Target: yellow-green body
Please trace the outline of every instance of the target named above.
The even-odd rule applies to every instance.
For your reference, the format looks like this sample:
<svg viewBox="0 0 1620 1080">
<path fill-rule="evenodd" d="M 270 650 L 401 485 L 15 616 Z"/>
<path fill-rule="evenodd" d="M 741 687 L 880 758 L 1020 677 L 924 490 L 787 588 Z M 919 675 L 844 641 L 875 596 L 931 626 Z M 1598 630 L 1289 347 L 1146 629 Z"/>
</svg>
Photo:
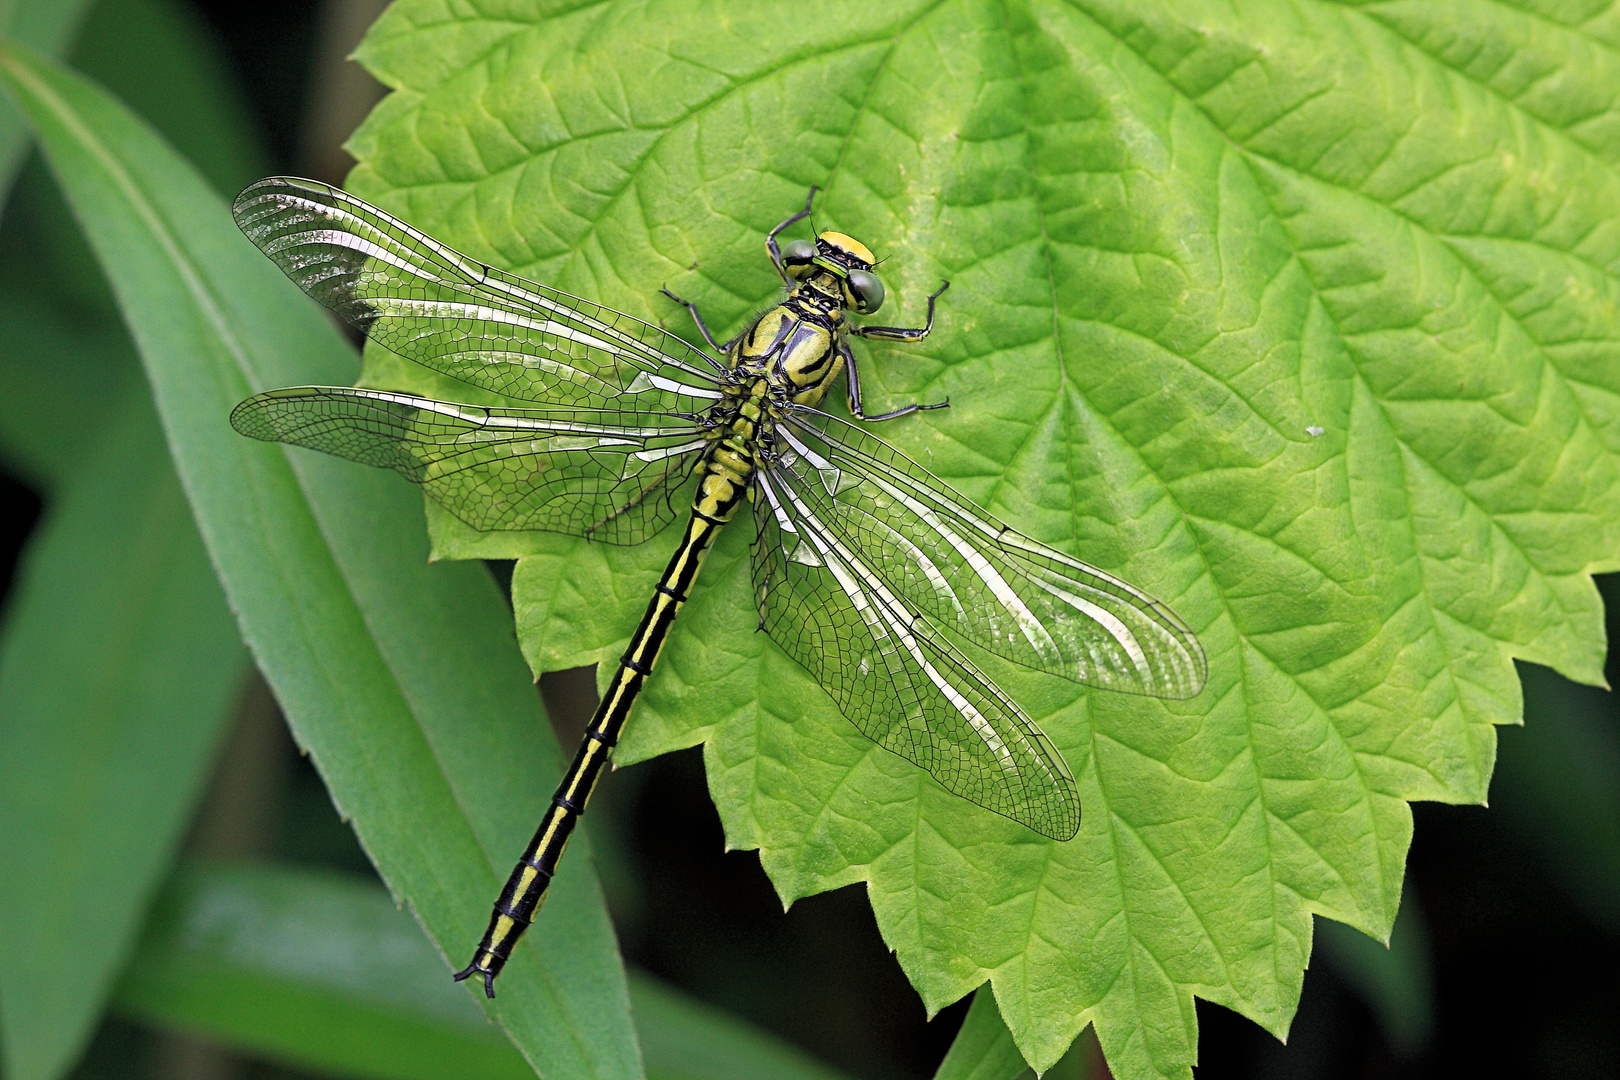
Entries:
<svg viewBox="0 0 1620 1080">
<path fill-rule="evenodd" d="M 874 258 L 865 246 L 842 233 L 820 233 L 814 255 L 791 244 L 785 260 L 774 242 L 777 232 L 808 214 L 808 209 L 782 223 L 768 237 L 767 248 L 789 292 L 782 302 L 759 316 L 747 330 L 723 346 L 713 340 L 693 305 L 686 304 L 706 340 L 723 354 L 731 375 L 707 418 L 709 444 L 694 470 L 701 475 L 686 529 L 541 824 L 503 890 L 471 964 L 456 975 L 457 980 L 480 975 L 491 998 L 494 979 L 545 899 L 554 870 L 601 774 L 720 528 L 732 519 L 750 493 L 762 456 L 774 452 L 774 427 L 786 406 L 818 407 L 839 375 L 847 372 L 850 409 L 858 419 L 887 419 L 929 406 L 914 405 L 874 418 L 861 412 L 858 381 L 848 341 L 850 333 L 896 341 L 919 341 L 930 331 L 936 294 L 929 298 L 929 324 L 923 328 L 852 327 L 845 317 L 846 307 L 868 313 L 882 304 L 882 284 L 869 272 Z"/>
</svg>

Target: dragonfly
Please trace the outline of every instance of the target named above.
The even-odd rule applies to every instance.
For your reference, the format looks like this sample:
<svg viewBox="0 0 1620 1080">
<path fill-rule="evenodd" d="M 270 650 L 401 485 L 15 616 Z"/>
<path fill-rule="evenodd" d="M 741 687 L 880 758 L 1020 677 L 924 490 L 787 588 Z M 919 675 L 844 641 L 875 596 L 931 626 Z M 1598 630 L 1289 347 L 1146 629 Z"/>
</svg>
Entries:
<svg viewBox="0 0 1620 1080">
<path fill-rule="evenodd" d="M 1030 668 L 1109 690 L 1183 700 L 1201 691 L 1208 667 L 1196 634 L 1163 603 L 1125 581 L 1011 529 L 864 427 L 947 405 L 915 403 L 875 415 L 865 410 L 852 338 L 912 344 L 929 337 L 944 284 L 929 298 L 923 327 L 854 324 L 884 306 L 885 288 L 866 245 L 834 230 L 779 244 L 778 235 L 810 215 L 815 195 L 767 234 L 765 246 L 785 294 L 729 342 L 716 341 L 695 305 L 667 292 L 690 313 L 706 350 L 645 321 L 508 273 L 462 254 L 336 187 L 280 176 L 249 185 L 233 204 L 240 229 L 307 293 L 387 350 L 523 407 L 472 405 L 361 387 L 308 386 L 269 390 L 241 402 L 229 419 L 242 435 L 306 447 L 399 472 L 473 530 L 544 530 L 620 545 L 641 544 L 685 515 L 678 542 L 550 805 L 495 904 L 487 929 L 457 981 L 479 977 L 486 995 L 543 902 L 564 850 L 720 530 L 748 507 L 756 527 L 750 566 L 759 628 L 818 681 L 845 717 L 870 740 L 922 768 L 949 792 L 1059 842 L 1073 838 L 1082 818 L 1077 782 L 1054 743 L 963 650 L 973 646 Z M 851 420 L 817 408 L 842 374 Z"/>
</svg>

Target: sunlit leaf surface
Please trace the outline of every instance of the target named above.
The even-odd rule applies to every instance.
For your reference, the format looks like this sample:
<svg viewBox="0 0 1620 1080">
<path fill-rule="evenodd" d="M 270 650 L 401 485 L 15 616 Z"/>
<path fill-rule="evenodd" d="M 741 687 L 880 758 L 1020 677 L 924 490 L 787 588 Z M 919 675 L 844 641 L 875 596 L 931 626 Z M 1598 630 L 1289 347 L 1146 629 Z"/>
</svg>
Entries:
<svg viewBox="0 0 1620 1080">
<path fill-rule="evenodd" d="M 1064 752 L 1086 808 L 1078 837 L 1060 845 L 972 807 L 859 735 L 799 667 L 754 631 L 743 522 L 720 542 L 627 738 L 621 761 L 702 742 L 730 844 L 756 848 L 784 899 L 865 880 L 883 933 L 930 1008 L 990 980 L 1006 1022 L 1032 1065 L 1046 1067 L 1092 1022 L 1117 1076 L 1186 1075 L 1196 1056 L 1195 994 L 1285 1033 L 1298 999 L 1314 912 L 1385 937 L 1397 910 L 1413 800 L 1483 801 L 1496 750 L 1492 726 L 1520 717 L 1515 655 L 1597 683 L 1604 643 L 1592 571 L 1617 564 L 1620 134 L 1614 95 L 1620 20 L 1599 5 L 1052 2 L 784 6 L 720 3 L 565 9 L 514 2 L 493 13 L 404 0 L 372 31 L 361 58 L 396 90 L 355 138 L 354 190 L 475 257 L 691 334 L 685 314 L 656 294 L 666 284 L 733 333 L 775 292 L 762 234 L 822 184 L 816 223 L 855 234 L 882 256 L 896 322 L 915 322 L 938 279 L 954 282 L 926 347 L 868 351 L 867 394 L 879 408 L 949 395 L 951 409 L 890 424 L 883 434 L 1000 517 L 1165 599 L 1197 632 L 1211 661 L 1209 686 L 1184 704 L 1110 694 L 986 663 Z M 440 556 L 521 556 L 513 582 L 522 642 L 536 670 L 614 657 L 638 617 L 668 545 L 613 548 L 538 534 L 474 533 L 429 507 Z M 487 405 L 496 399 L 373 352 L 371 384 Z"/>
</svg>

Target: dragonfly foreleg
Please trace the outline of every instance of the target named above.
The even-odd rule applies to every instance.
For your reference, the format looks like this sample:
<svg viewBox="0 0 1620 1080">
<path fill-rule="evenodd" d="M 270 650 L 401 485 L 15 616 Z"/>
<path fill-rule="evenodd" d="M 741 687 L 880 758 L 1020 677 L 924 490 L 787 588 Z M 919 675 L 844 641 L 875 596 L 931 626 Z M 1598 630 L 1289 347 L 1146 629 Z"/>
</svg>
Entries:
<svg viewBox="0 0 1620 1080">
<path fill-rule="evenodd" d="M 928 306 L 925 326 L 918 328 L 910 328 L 886 326 L 851 326 L 850 331 L 855 335 L 868 339 L 911 343 L 920 342 L 928 336 L 934 323 L 936 300 L 951 284 L 946 280 L 941 287 L 928 297 Z"/>
<path fill-rule="evenodd" d="M 819 188 L 813 185 L 809 191 L 804 209 L 781 222 L 768 233 L 766 243 L 768 253 L 784 285 L 792 289 L 796 283 L 791 280 L 785 270 L 780 250 L 776 240 L 777 235 L 786 228 L 810 215 L 813 199 Z"/>
<path fill-rule="evenodd" d="M 703 338 L 710 346 L 724 357 L 725 351 L 725 346 L 717 341 L 707 327 L 698 309 L 695 304 L 675 295 L 666 288 L 659 290 L 667 297 L 686 308 Z"/>
</svg>

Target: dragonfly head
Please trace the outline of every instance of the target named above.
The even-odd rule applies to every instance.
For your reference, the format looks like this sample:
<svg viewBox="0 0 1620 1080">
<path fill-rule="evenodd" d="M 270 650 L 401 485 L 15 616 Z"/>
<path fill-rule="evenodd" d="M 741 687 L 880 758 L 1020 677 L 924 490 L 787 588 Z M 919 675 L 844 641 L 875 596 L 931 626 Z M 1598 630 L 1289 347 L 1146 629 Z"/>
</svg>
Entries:
<svg viewBox="0 0 1620 1080">
<path fill-rule="evenodd" d="M 784 270 L 793 280 L 802 282 L 819 274 L 827 276 L 828 292 L 839 292 L 845 305 L 859 314 L 866 315 L 877 311 L 885 300 L 885 290 L 881 279 L 870 270 L 876 260 L 870 250 L 854 238 L 838 232 L 823 232 L 814 240 L 794 240 L 784 246 L 782 253 Z"/>
</svg>

